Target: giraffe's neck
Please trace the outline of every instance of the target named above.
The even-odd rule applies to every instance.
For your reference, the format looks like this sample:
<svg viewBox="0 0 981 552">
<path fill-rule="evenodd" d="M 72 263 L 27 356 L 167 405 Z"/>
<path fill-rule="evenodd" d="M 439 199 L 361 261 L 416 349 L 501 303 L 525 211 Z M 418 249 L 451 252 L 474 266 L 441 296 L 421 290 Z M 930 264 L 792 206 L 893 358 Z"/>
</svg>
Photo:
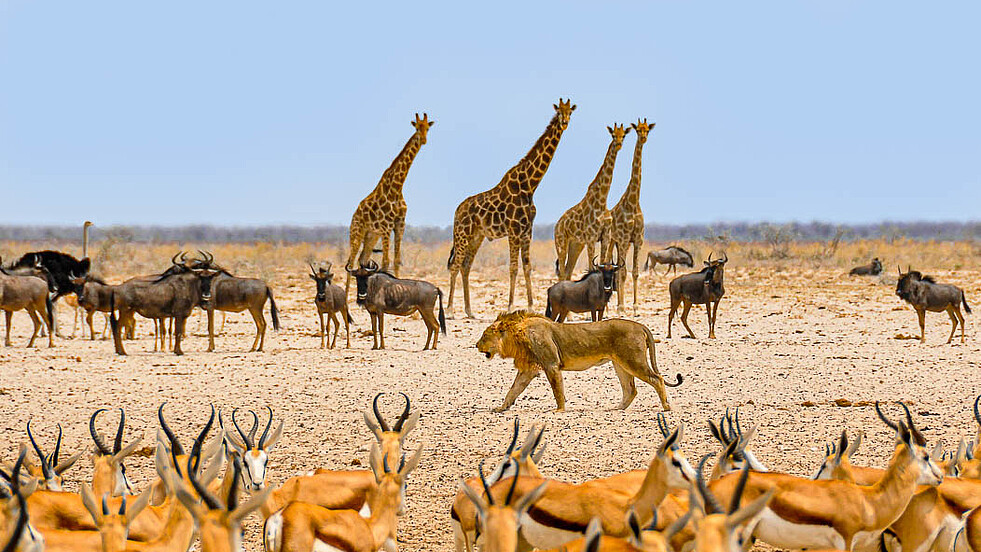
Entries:
<svg viewBox="0 0 981 552">
<path fill-rule="evenodd" d="M 531 149 L 518 163 L 507 172 L 497 187 L 507 187 L 507 193 L 521 195 L 532 195 L 537 188 L 545 174 L 553 157 L 563 131 L 558 115 L 556 115 Z"/>
<path fill-rule="evenodd" d="M 622 208 L 634 209 L 639 208 L 641 183 L 642 155 L 642 151 L 644 143 L 638 141 L 635 147 L 633 157 L 631 177 L 627 188 L 618 205 Z"/>
<path fill-rule="evenodd" d="M 592 207 L 606 208 L 606 204 L 611 185 L 612 176 L 615 163 L 620 147 L 615 141 L 612 141 L 605 156 L 603 163 L 594 179 L 587 189 L 585 198 L 585 203 Z"/>
<path fill-rule="evenodd" d="M 416 132 L 410 138 L 401 151 L 384 174 L 378 186 L 379 189 L 384 190 L 393 189 L 400 192 L 404 183 L 409 169 L 422 144 L 420 132 Z"/>
</svg>

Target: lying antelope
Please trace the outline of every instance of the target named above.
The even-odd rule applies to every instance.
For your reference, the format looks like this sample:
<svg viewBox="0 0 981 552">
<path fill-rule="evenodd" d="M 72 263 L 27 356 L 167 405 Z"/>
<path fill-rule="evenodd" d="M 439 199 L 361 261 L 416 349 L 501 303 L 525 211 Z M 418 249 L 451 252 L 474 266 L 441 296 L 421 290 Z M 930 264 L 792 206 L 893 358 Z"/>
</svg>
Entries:
<svg viewBox="0 0 981 552">
<path fill-rule="evenodd" d="M 778 491 L 775 487 L 768 489 L 745 506 L 741 505 L 750 471 L 748 466 L 743 467 L 739 474 L 731 476 L 737 478 L 735 488 L 732 492 L 728 508 L 724 509 L 706 484 L 703 477 L 704 465 L 709 456 L 705 454 L 699 463 L 695 488 L 700 496 L 701 501 L 690 500 L 695 529 L 693 551 L 698 552 L 744 552 L 750 539 L 753 529 Z"/>
<path fill-rule="evenodd" d="M 727 255 L 722 259 L 711 261 L 711 253 L 708 260 L 704 262 L 705 266 L 700 272 L 682 275 L 672 280 L 669 285 L 670 302 L 671 306 L 668 317 L 668 330 L 667 337 L 671 339 L 671 327 L 674 316 L 679 306 L 684 303 L 681 319 L 689 337 L 696 338 L 687 322 L 688 314 L 693 304 L 706 304 L 709 332 L 709 338 L 715 338 L 715 327 L 718 305 L 725 293 L 724 284 L 724 270 L 727 259 Z"/>
<path fill-rule="evenodd" d="M 528 543 L 537 548 L 555 548 L 582 536 L 593 517 L 600 517 L 605 535 L 624 537 L 630 532 L 626 524 L 626 514 L 633 507 L 641 524 L 650 523 L 654 511 L 671 489 L 689 489 L 694 472 L 684 455 L 678 448 L 683 435 L 683 423 L 663 441 L 650 462 L 642 485 L 634 492 L 620 488 L 609 479 L 603 482 L 589 481 L 576 485 L 552 481 L 538 500 L 529 509 L 521 521 L 521 534 Z M 543 482 L 540 478 L 520 477 L 515 490 L 510 490 L 513 479 L 504 479 L 491 486 L 494 502 L 501 501 L 507 493 L 519 498 Z"/>
<path fill-rule="evenodd" d="M 291 502 L 281 513 L 267 519 L 263 529 L 265 552 L 293 552 L 338 551 L 365 552 L 383 549 L 390 551 L 397 551 L 397 515 L 402 499 L 402 491 L 407 475 L 417 467 L 423 447 L 418 448 L 407 463 L 403 457 L 396 471 L 390 468 L 388 457 L 382 455 L 377 445 L 373 444 L 368 460 L 377 483 L 377 491 L 368 497 L 371 513 L 370 517 L 366 519 L 353 509 L 333 510 L 302 502 Z"/>
<path fill-rule="evenodd" d="M 13 346 L 10 337 L 13 313 L 20 310 L 25 310 L 32 320 L 34 328 L 27 347 L 33 347 L 38 333 L 42 328 L 42 320 L 49 328 L 48 335 L 49 347 L 54 347 L 53 336 L 54 331 L 49 329 L 54 327 L 53 314 L 53 305 L 46 280 L 35 276 L 10 274 L 7 270 L 0 267 L 0 310 L 4 310 L 6 327 L 5 346 Z"/>
<path fill-rule="evenodd" d="M 237 423 L 235 416 L 237 409 L 233 410 L 232 418 L 233 424 L 238 434 L 238 438 L 230 432 L 225 432 L 225 437 L 236 455 L 240 457 L 243 465 L 242 476 L 242 484 L 245 489 L 251 492 L 259 491 L 265 488 L 266 482 L 267 467 L 269 459 L 268 453 L 281 437 L 284 425 L 284 420 L 281 421 L 274 431 L 270 434 L 273 418 L 273 411 L 267 404 L 266 408 L 269 416 L 263 431 L 257 442 L 255 437 L 259 423 L 258 415 L 250 409 L 253 419 L 253 426 L 247 435 Z M 220 420 L 220 424 L 223 430 L 223 425 Z"/>
<path fill-rule="evenodd" d="M 411 402 L 408 396 L 402 392 L 398 393 L 404 398 L 405 404 L 404 409 L 396 420 L 394 425 L 390 426 L 381 414 L 378 402 L 383 393 L 377 393 L 372 402 L 372 415 L 367 410 L 363 412 L 364 421 L 376 439 L 381 449 L 383 455 L 387 455 L 391 458 L 400 458 L 402 454 L 402 446 L 407 435 L 415 428 L 421 415 L 418 411 L 410 414 Z"/>
<path fill-rule="evenodd" d="M 516 447 L 519 434 L 519 419 L 515 417 L 513 435 L 502 462 L 492 471 L 488 477 L 484 477 L 482 467 L 480 469 L 481 478 L 473 477 L 463 481 L 469 488 L 478 493 L 485 487 L 507 477 L 514 477 L 519 471 L 530 477 L 543 477 L 537 468 L 545 448 L 542 439 L 545 428 L 544 424 L 539 431 L 533 424 L 520 448 Z M 471 551 L 476 546 L 477 530 L 477 514 L 474 504 L 461 489 L 457 494 L 451 509 L 451 523 L 453 527 L 456 552 Z"/>
<path fill-rule="evenodd" d="M 900 267 L 896 291 L 896 295 L 912 305 L 917 314 L 921 331 L 921 342 L 925 342 L 925 315 L 927 311 L 934 312 L 941 312 L 946 311 L 951 319 L 952 327 L 947 343 L 951 343 L 959 322 L 961 329 L 961 342 L 964 343 L 965 331 L 964 326 L 965 320 L 959 306 L 963 304 L 965 310 L 968 314 L 972 312 L 966 301 L 965 295 L 962 289 L 956 286 L 948 284 L 939 284 L 930 276 L 924 276 L 918 271 L 914 271 L 908 267 L 908 272 L 903 274 Z"/>
<path fill-rule="evenodd" d="M 784 474 L 751 472 L 745 487 L 744 497 L 755 499 L 776 488 L 773 499 L 767 506 L 754 532 L 756 536 L 772 546 L 791 549 L 835 548 L 849 550 L 871 546 L 878 541 L 882 532 L 902 515 L 919 485 L 938 486 L 943 479 L 943 473 L 924 448 L 925 442 L 918 431 L 909 429 L 905 422 L 899 422 L 894 453 L 882 478 L 872 486 L 861 486 L 843 481 L 816 481 Z M 724 499 L 732 499 L 743 485 L 737 485 L 738 477 L 731 474 L 709 484 L 712 493 Z"/>
<path fill-rule="evenodd" d="M 610 537 L 602 535 L 602 525 L 598 518 L 592 520 L 587 528 L 585 537 L 569 542 L 558 549 L 543 552 L 672 552 L 671 539 L 690 521 L 690 515 L 686 515 L 670 526 L 662 532 L 657 531 L 654 526 L 656 519 L 650 526 L 642 528 L 635 513 L 632 509 L 628 514 L 627 524 L 630 529 L 630 535 L 625 538 Z"/>
<path fill-rule="evenodd" d="M 363 306 L 370 313 L 374 340 L 373 349 L 384 349 L 384 314 L 408 316 L 416 312 L 420 314 L 427 328 L 427 337 L 423 351 L 431 348 L 436 350 L 439 332 L 446 334 L 446 327 L 441 290 L 430 283 L 418 280 L 401 279 L 381 270 L 373 260 L 355 270 L 346 266 L 347 271 L 357 279 L 357 304 Z M 438 317 L 433 312 L 437 302 L 439 306 Z"/>
<path fill-rule="evenodd" d="M 94 469 L 92 481 L 93 492 L 100 496 L 108 492 L 112 496 L 119 496 L 132 494 L 132 487 L 127 477 L 123 460 L 135 452 L 143 436 L 123 447 L 123 441 L 125 422 L 125 411 L 120 407 L 120 418 L 111 449 L 107 446 L 101 434 L 97 432 L 96 427 L 97 417 L 104 412 L 108 412 L 104 407 L 95 411 L 89 421 L 89 431 L 96 448 L 92 458 Z"/>
<path fill-rule="evenodd" d="M 62 440 L 62 426 L 58 424 L 58 435 L 53 452 L 49 455 L 45 455 L 35 439 L 31 430 L 31 421 L 27 422 L 27 435 L 38 457 L 39 463 L 38 471 L 31 475 L 40 476 L 40 488 L 52 491 L 61 491 L 63 483 L 62 474 L 73 466 L 81 456 L 83 452 L 79 452 L 60 463 L 60 452 Z"/>
<path fill-rule="evenodd" d="M 339 311 L 344 322 L 346 334 L 346 348 L 350 348 L 350 325 L 354 320 L 349 314 L 345 289 L 332 283 L 331 263 L 327 263 L 326 269 L 322 265 L 317 271 L 311 263 L 311 272 L 310 277 L 316 282 L 316 293 L 315 300 L 320 326 L 321 349 L 325 348 L 325 335 L 329 343 L 330 350 L 335 347 L 340 324 L 337 317 Z M 333 339 L 330 339 L 330 333 L 331 321 L 334 326 Z M 329 316 L 325 327 L 324 313 Z"/>
<path fill-rule="evenodd" d="M 22 485 L 22 470 L 27 454 L 27 447 L 21 446 L 18 456 L 9 474 L 0 469 L 0 473 L 6 484 L 0 485 L 0 518 L 4 537 L 7 541 L 2 552 L 44 552 L 44 538 L 29 521 L 29 507 L 25 498 L 31 495 L 37 487 L 36 480 Z"/>
</svg>

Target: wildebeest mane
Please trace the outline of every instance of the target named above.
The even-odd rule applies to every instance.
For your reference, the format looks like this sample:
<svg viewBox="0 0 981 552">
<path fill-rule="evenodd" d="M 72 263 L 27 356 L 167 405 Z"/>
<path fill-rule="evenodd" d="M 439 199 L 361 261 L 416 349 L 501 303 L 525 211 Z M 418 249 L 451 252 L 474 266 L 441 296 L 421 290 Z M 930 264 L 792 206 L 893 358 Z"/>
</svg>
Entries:
<svg viewBox="0 0 981 552">
<path fill-rule="evenodd" d="M 672 245 L 667 248 L 669 249 L 674 249 L 686 254 L 686 255 L 693 258 L 690 252 L 679 246 L 673 245 Z"/>
<path fill-rule="evenodd" d="M 577 282 L 581 282 L 585 280 L 590 276 L 593 274 L 598 274 L 602 272 L 602 270 L 598 268 L 589 271 L 585 273 L 582 277 L 575 281 Z"/>
</svg>

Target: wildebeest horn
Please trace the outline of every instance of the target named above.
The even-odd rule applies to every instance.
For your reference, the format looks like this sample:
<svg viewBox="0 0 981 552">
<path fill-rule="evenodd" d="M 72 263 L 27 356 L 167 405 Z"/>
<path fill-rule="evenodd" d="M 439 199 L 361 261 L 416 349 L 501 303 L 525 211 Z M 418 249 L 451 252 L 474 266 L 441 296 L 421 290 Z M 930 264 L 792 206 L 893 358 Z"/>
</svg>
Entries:
<svg viewBox="0 0 981 552">
<path fill-rule="evenodd" d="M 345 266 L 345 271 L 349 273 L 353 273 L 355 271 L 350 267 L 350 263 L 346 263 Z"/>
<path fill-rule="evenodd" d="M 383 432 L 387 432 L 392 431 L 390 427 L 384 419 L 381 414 L 378 407 L 378 401 L 383 393 L 378 393 L 373 400 L 372 405 L 372 409 L 376 419 L 378 421 L 379 425 Z"/>
<path fill-rule="evenodd" d="M 367 268 L 372 271 L 376 271 L 380 268 L 374 260 L 369 260 L 368 265 L 367 263 Z"/>
<path fill-rule="evenodd" d="M 100 453 L 104 455 L 111 455 L 112 451 L 108 448 L 102 438 L 97 432 L 95 426 L 98 415 L 103 412 L 107 411 L 107 409 L 103 408 L 95 411 L 90 419 L 89 424 L 90 433 L 95 444 Z"/>
<path fill-rule="evenodd" d="M 326 272 L 330 272 L 332 268 L 332 263 L 328 262 L 327 263 Z"/>
<path fill-rule="evenodd" d="M 897 271 L 900 276 L 902 276 L 901 266 L 897 265 Z"/>
<path fill-rule="evenodd" d="M 184 252 L 180 251 L 172 257 L 172 264 L 178 266 L 180 266 L 178 262 L 177 261 L 178 257 Z"/>
<path fill-rule="evenodd" d="M 399 394 L 405 398 L 405 406 L 403 411 L 393 427 L 394 432 L 401 432 L 404 424 L 409 417 L 410 407 L 410 399 L 405 393 L 401 392 Z"/>
<path fill-rule="evenodd" d="M 710 251 L 708 258 L 708 261 L 711 261 L 712 256 L 712 252 Z"/>
<path fill-rule="evenodd" d="M 596 256 L 593 256 L 590 261 L 590 268 L 592 269 L 596 267 Z"/>
<path fill-rule="evenodd" d="M 725 252 L 724 251 L 724 256 L 722 260 L 722 263 L 726 263 L 728 259 L 727 257 L 727 253 Z"/>
<path fill-rule="evenodd" d="M 312 274 L 315 276 L 318 274 L 316 270 L 312 264 L 308 262 L 308 266 L 310 266 Z"/>
</svg>

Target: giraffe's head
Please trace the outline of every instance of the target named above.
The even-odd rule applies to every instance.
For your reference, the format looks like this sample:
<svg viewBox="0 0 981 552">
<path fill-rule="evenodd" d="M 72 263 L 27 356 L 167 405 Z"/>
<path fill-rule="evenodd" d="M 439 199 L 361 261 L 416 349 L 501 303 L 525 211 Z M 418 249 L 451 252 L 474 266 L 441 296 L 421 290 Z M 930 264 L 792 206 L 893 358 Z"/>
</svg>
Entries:
<svg viewBox="0 0 981 552">
<path fill-rule="evenodd" d="M 619 149 L 623 142 L 624 138 L 629 132 L 630 128 L 623 125 L 614 123 L 613 127 L 607 127 L 613 139 L 613 143 L 616 148 Z"/>
<path fill-rule="evenodd" d="M 643 120 L 639 119 L 637 123 L 632 123 L 631 127 L 636 130 L 638 143 L 641 144 L 645 143 L 649 132 L 653 130 L 655 123 L 648 123 L 646 117 Z"/>
<path fill-rule="evenodd" d="M 556 112 L 560 130 L 564 131 L 567 127 L 572 113 L 576 108 L 576 105 L 571 104 L 571 100 L 563 101 L 560 97 L 559 104 L 552 104 Z"/>
<path fill-rule="evenodd" d="M 424 113 L 422 118 L 420 118 L 417 112 L 415 115 L 415 120 L 411 122 L 412 125 L 420 136 L 422 145 L 427 143 L 427 134 L 430 127 L 435 124 L 435 120 L 428 120 L 428 114 Z"/>
</svg>

